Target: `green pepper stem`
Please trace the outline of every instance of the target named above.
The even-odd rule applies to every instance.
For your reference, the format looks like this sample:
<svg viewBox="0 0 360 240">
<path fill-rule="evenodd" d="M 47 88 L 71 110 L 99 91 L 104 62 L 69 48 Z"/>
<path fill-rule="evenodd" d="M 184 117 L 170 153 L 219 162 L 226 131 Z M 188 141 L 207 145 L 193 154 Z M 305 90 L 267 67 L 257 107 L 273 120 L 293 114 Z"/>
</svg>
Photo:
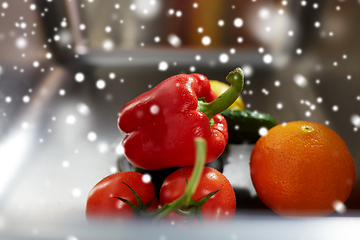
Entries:
<svg viewBox="0 0 360 240">
<path fill-rule="evenodd" d="M 209 120 L 213 118 L 216 114 L 220 113 L 226 109 L 237 99 L 243 88 L 244 82 L 244 76 L 243 71 L 238 66 L 236 69 L 232 71 L 227 75 L 226 79 L 231 85 L 227 90 L 210 103 L 199 101 L 198 104 L 197 110 L 201 111 L 202 112 L 207 116 Z"/>
<path fill-rule="evenodd" d="M 196 190 L 200 180 L 203 171 L 206 158 L 207 144 L 205 140 L 201 138 L 195 138 L 194 141 L 195 141 L 196 155 L 196 159 L 192 174 L 183 194 L 183 195 L 171 203 L 164 205 L 161 209 L 160 213 L 154 218 L 154 222 L 157 222 L 165 216 L 171 212 L 176 210 L 182 207 L 188 207 L 191 202 L 192 196 Z"/>
</svg>

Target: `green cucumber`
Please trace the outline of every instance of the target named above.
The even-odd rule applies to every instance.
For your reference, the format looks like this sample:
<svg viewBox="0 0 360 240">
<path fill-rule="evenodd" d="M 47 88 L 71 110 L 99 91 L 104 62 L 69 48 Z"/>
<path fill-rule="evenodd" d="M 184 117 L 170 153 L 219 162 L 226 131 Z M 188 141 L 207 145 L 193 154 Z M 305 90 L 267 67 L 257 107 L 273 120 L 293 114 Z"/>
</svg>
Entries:
<svg viewBox="0 0 360 240">
<path fill-rule="evenodd" d="M 220 113 L 225 117 L 228 125 L 229 138 L 228 143 L 232 144 L 249 143 L 255 143 L 260 137 L 259 129 L 263 127 L 269 129 L 273 127 L 277 124 L 276 120 L 269 114 L 256 111 L 244 110 L 239 110 L 227 109 Z"/>
</svg>

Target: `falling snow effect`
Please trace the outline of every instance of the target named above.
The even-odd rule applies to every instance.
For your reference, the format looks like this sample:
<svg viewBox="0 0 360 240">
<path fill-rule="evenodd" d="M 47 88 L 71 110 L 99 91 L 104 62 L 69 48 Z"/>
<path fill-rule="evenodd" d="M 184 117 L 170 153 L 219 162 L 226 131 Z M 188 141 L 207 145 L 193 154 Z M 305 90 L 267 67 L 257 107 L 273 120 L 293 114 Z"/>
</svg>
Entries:
<svg viewBox="0 0 360 240">
<path fill-rule="evenodd" d="M 25 103 L 29 103 L 30 101 L 30 97 L 28 96 L 24 96 L 23 99 L 24 104 Z"/>
<path fill-rule="evenodd" d="M 304 76 L 300 74 L 296 74 L 295 76 L 294 74 L 294 80 L 295 84 L 302 88 L 307 86 L 308 85 L 308 81 L 307 80 Z"/>
<path fill-rule="evenodd" d="M 41 221 L 56 225 L 63 220 L 84 222 L 83 208 L 88 193 L 94 183 L 107 174 L 119 172 L 118 159 L 126 154 L 121 142 L 125 134 L 120 132 L 116 122 L 120 109 L 127 101 L 156 86 L 163 79 L 179 73 L 202 73 L 209 78 L 226 82 L 226 73 L 238 66 L 242 68 L 245 77 L 244 89 L 241 96 L 248 110 L 268 112 L 280 123 L 297 119 L 307 120 L 322 123 L 338 131 L 348 146 L 358 167 L 360 140 L 360 84 L 356 63 L 360 62 L 359 55 L 358 17 L 359 1 L 281 1 L 275 4 L 252 0 L 241 4 L 235 1 L 227 7 L 226 1 L 219 1 L 219 6 L 205 5 L 204 1 L 195 1 L 178 4 L 158 0 L 110 1 L 90 0 L 78 1 L 74 9 L 74 1 L 53 1 L 5 0 L 0 2 L 0 120 L 0 157 L 5 160 L 0 162 L 0 198 L 4 200 L 0 207 L 0 231 L 12 224 L 11 219 L 31 219 L 35 216 Z M 253 144 L 246 144 L 238 146 L 231 146 L 224 172 L 235 186 L 250 196 L 250 201 L 256 194 L 249 176 L 248 162 Z M 337 214 L 346 215 L 359 205 L 347 207 L 347 203 L 337 201 L 332 205 Z M 142 115 L 161 115 L 166 111 L 157 105 L 149 105 Z M 33 224 L 25 230 L 31 235 L 41 237 L 45 230 L 40 225 Z M 84 239 L 68 231 L 59 238 L 70 240 Z M 258 129 L 259 136 L 265 136 L 269 130 L 264 127 Z M 71 213 L 71 220 L 67 219 L 68 209 L 83 209 Z M 242 238 L 240 233 L 229 233 L 232 239 Z M 151 182 L 151 175 L 144 175 L 143 182 Z M 243 130 L 244 126 L 236 124 L 234 130 Z M 158 239 L 171 239 L 165 234 L 161 234 Z M 306 22 L 298 16 L 311 16 Z M 71 11 L 79 12 L 75 17 Z"/>
<path fill-rule="evenodd" d="M 360 128 L 360 116 L 356 114 L 355 114 L 351 116 L 350 120 L 352 124 L 356 127 Z"/>
<path fill-rule="evenodd" d="M 20 37 L 18 39 L 17 38 L 15 43 L 17 48 L 19 49 L 23 49 L 27 47 L 28 43 L 26 38 Z"/>
<path fill-rule="evenodd" d="M 243 26 L 243 20 L 240 18 L 236 18 L 234 21 L 234 26 L 237 28 L 239 28 Z"/>
<path fill-rule="evenodd" d="M 96 81 L 96 87 L 100 90 L 105 88 L 106 86 L 106 82 L 104 80 L 100 79 Z"/>
<path fill-rule="evenodd" d="M 268 54 L 265 54 L 263 57 L 263 59 L 264 63 L 269 64 L 273 62 L 273 58 L 272 55 Z"/>
<path fill-rule="evenodd" d="M 92 142 L 96 140 L 97 138 L 97 134 L 94 132 L 89 132 L 87 136 L 87 139 Z"/>
<path fill-rule="evenodd" d="M 33 64 L 33 65 L 35 68 L 39 67 L 39 62 L 38 61 L 34 61 Z"/>
<path fill-rule="evenodd" d="M 152 105 L 150 108 L 150 110 L 151 114 L 156 115 L 160 112 L 160 109 L 158 105 Z"/>
<path fill-rule="evenodd" d="M 346 211 L 346 206 L 340 201 L 336 201 L 333 203 L 333 207 L 336 211 L 337 212 L 341 214 L 345 213 Z"/>
<path fill-rule="evenodd" d="M 160 42 L 161 38 L 158 36 L 157 35 L 154 39 L 154 40 L 156 43 Z"/>
<path fill-rule="evenodd" d="M 78 103 L 77 105 L 76 103 L 76 108 L 79 113 L 84 116 L 88 116 L 89 115 L 91 111 L 89 107 L 84 103 Z"/>
<path fill-rule="evenodd" d="M 74 198 L 79 198 L 80 197 L 82 193 L 80 189 L 78 188 L 74 188 L 71 193 Z"/>
<path fill-rule="evenodd" d="M 151 182 L 151 178 L 150 174 L 144 174 L 142 177 L 142 181 L 145 183 L 150 183 Z"/>
<path fill-rule="evenodd" d="M 67 168 L 70 166 L 70 162 L 66 160 L 65 159 L 62 163 L 62 167 Z"/>
<path fill-rule="evenodd" d="M 264 136 L 268 133 L 268 129 L 264 127 L 261 127 L 259 130 L 259 134 L 260 136 Z"/>
<path fill-rule="evenodd" d="M 250 77 L 252 76 L 253 72 L 253 68 L 249 65 L 245 65 L 241 67 L 243 68 L 242 69 L 245 76 Z"/>
<path fill-rule="evenodd" d="M 85 77 L 83 73 L 77 73 L 75 76 L 75 80 L 78 82 L 83 82 L 85 78 Z"/>
<path fill-rule="evenodd" d="M 211 38 L 208 36 L 204 36 L 201 41 L 204 46 L 207 46 L 211 44 Z"/>
<path fill-rule="evenodd" d="M 24 122 L 21 124 L 21 128 L 24 129 L 28 129 L 29 127 L 29 123 L 28 122 Z"/>
<path fill-rule="evenodd" d="M 66 237 L 66 240 L 79 240 L 76 236 L 72 235 L 70 235 Z"/>
<path fill-rule="evenodd" d="M 115 79 L 116 75 L 116 74 L 112 72 L 113 73 L 109 73 L 109 78 L 111 79 Z"/>
<path fill-rule="evenodd" d="M 181 46 L 181 40 L 178 36 L 174 34 L 170 34 L 167 39 L 170 45 L 177 48 Z"/>
<path fill-rule="evenodd" d="M 161 61 L 158 65 L 158 70 L 161 71 L 166 71 L 168 68 L 168 63 L 164 61 Z"/>
<path fill-rule="evenodd" d="M 229 60 L 229 56 L 226 54 L 224 53 L 219 56 L 219 61 L 222 63 L 227 63 Z"/>
<path fill-rule="evenodd" d="M 108 143 L 102 142 L 103 143 L 99 143 L 97 146 L 97 150 L 98 148 L 99 153 L 104 154 L 108 152 L 109 151 L 109 147 Z"/>
<path fill-rule="evenodd" d="M 114 49 L 114 42 L 112 40 L 106 39 L 108 40 L 104 40 L 102 46 L 105 51 L 110 51 Z"/>
<path fill-rule="evenodd" d="M 76 122 L 76 117 L 73 115 L 68 115 L 66 118 L 65 122 L 70 125 L 74 125 Z"/>
</svg>

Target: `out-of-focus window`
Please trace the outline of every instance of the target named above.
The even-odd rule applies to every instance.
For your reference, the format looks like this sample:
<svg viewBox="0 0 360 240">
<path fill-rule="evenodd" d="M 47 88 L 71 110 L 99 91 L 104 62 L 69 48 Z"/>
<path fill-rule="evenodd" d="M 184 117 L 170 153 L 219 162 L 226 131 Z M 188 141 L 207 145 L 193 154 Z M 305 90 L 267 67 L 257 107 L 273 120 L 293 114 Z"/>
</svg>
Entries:
<svg viewBox="0 0 360 240">
<path fill-rule="evenodd" d="M 157 48 L 187 48 L 210 49 L 222 48 L 230 46 L 237 49 L 252 50 L 258 50 L 258 45 L 275 48 L 284 42 L 283 38 L 294 32 L 295 28 L 286 9 L 287 1 L 270 0 L 266 1 L 254 1 L 248 0 L 244 1 L 222 0 L 211 1 L 207 0 L 179 0 L 175 1 L 155 0 L 107 0 L 106 2 L 97 0 L 84 0 L 67 3 L 71 8 L 75 8 L 78 15 L 77 21 L 73 21 L 72 29 L 82 38 L 81 44 L 88 48 L 109 50 L 118 49 Z"/>
</svg>

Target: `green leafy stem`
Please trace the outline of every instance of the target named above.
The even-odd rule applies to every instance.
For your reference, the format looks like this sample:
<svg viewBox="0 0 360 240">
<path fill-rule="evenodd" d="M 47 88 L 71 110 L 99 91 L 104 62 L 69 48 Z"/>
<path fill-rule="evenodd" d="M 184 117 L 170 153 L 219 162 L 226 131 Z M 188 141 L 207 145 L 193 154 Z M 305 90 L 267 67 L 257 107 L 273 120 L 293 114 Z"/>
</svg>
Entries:
<svg viewBox="0 0 360 240">
<path fill-rule="evenodd" d="M 186 217 L 190 223 L 195 217 L 202 223 L 202 212 L 200 208 L 203 204 L 207 201 L 224 187 L 210 193 L 196 202 L 193 200 L 193 196 L 196 190 L 198 185 L 204 168 L 206 156 L 207 145 L 205 140 L 201 138 L 195 138 L 196 159 L 193 171 L 189 181 L 187 179 L 184 173 L 184 176 L 187 183 L 183 194 L 173 202 L 164 204 L 163 206 L 150 212 L 146 212 L 155 199 L 145 205 L 142 200 L 134 190 L 127 184 L 123 182 L 132 192 L 137 200 L 137 205 L 123 198 L 117 197 L 112 197 L 120 200 L 129 205 L 132 209 L 136 216 L 141 217 L 153 217 L 153 223 L 157 223 L 168 214 L 172 212 L 175 212 L 180 215 Z"/>
</svg>

